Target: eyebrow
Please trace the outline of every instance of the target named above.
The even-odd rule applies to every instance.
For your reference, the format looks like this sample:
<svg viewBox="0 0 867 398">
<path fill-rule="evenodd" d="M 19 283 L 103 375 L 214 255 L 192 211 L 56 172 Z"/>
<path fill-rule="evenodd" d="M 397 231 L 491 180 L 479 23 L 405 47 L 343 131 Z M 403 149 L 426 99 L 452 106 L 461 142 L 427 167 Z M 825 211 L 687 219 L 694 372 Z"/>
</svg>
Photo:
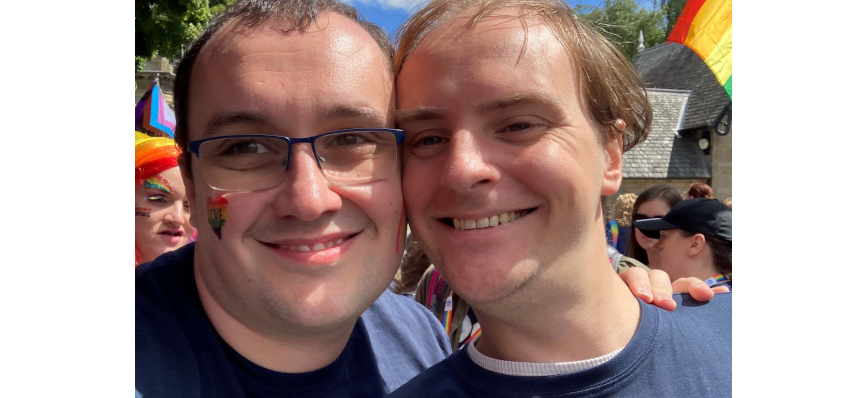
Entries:
<svg viewBox="0 0 867 398">
<path fill-rule="evenodd" d="M 319 115 L 319 120 L 328 121 L 334 119 L 361 119 L 379 125 L 384 125 L 387 121 L 385 115 L 378 111 L 372 106 L 368 104 L 350 105 L 338 104 L 331 107 Z"/>
<path fill-rule="evenodd" d="M 214 115 L 209 121 L 206 126 L 204 134 L 205 137 L 215 135 L 221 130 L 232 125 L 243 124 L 273 125 L 273 120 L 268 113 L 259 111 L 241 111 L 239 112 L 220 112 Z"/>
<path fill-rule="evenodd" d="M 528 92 L 495 99 L 490 101 L 475 104 L 471 107 L 482 113 L 488 113 L 517 106 L 531 105 L 556 108 L 562 118 L 564 106 L 561 101 L 546 95 L 533 92 Z M 398 125 L 409 122 L 429 120 L 440 120 L 445 118 L 446 113 L 446 109 L 427 106 L 423 106 L 412 109 L 402 110 L 397 110 L 395 116 Z"/>
</svg>

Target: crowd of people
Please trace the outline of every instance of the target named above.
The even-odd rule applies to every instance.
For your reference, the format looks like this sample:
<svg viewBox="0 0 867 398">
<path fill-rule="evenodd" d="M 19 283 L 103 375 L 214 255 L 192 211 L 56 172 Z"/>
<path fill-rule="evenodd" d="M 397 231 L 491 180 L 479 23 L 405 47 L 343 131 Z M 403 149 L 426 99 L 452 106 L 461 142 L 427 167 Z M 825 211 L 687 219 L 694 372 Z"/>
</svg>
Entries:
<svg viewBox="0 0 867 398">
<path fill-rule="evenodd" d="M 653 114 L 640 78 L 620 52 L 602 36 L 573 17 L 572 9 L 561 0 L 429 1 L 404 24 L 395 49 L 382 29 L 363 20 L 351 6 L 332 0 L 239 0 L 217 16 L 185 52 L 178 67 L 174 91 L 177 120 L 174 140 L 136 135 L 136 397 L 307 396 L 323 397 L 636 396 L 731 396 L 731 207 L 709 198 L 685 199 L 668 187 L 654 187 L 619 205 L 613 225 L 603 217 L 603 198 L 615 194 L 621 185 L 623 153 L 647 138 Z M 609 240 L 604 231 L 614 225 L 625 240 Z"/>
</svg>

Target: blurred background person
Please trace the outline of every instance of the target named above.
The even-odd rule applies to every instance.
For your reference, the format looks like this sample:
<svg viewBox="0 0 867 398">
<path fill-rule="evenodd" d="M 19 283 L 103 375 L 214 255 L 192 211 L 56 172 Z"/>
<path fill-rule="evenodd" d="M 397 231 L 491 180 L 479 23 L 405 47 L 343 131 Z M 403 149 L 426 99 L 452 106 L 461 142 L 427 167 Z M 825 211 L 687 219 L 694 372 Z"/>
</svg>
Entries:
<svg viewBox="0 0 867 398">
<path fill-rule="evenodd" d="M 151 137 L 146 134 L 135 132 L 135 266 L 153 260 L 163 253 L 177 249 L 188 243 L 194 235 L 194 229 L 190 222 L 189 206 L 177 161 L 180 152 L 172 139 Z"/>
<path fill-rule="evenodd" d="M 711 187 L 707 184 L 702 182 L 693 182 L 688 190 L 685 195 L 685 199 L 702 198 L 713 199 L 713 191 Z"/>
<path fill-rule="evenodd" d="M 620 195 L 616 198 L 612 212 L 606 228 L 609 239 L 609 245 L 614 247 L 620 253 L 626 254 L 631 236 L 631 228 L 633 209 L 637 196 L 634 192 Z"/>
<path fill-rule="evenodd" d="M 732 198 L 725 198 L 727 199 L 723 200 L 723 203 L 730 208 L 732 207 Z"/>
<path fill-rule="evenodd" d="M 659 269 L 659 258 L 654 247 L 658 240 L 647 236 L 633 226 L 637 220 L 652 218 L 660 218 L 668 213 L 673 206 L 683 200 L 677 190 L 666 184 L 660 184 L 649 188 L 638 195 L 633 206 L 632 221 L 630 228 L 630 239 L 626 255 L 654 269 Z"/>
<path fill-rule="evenodd" d="M 644 235 L 658 240 L 655 246 L 660 258 L 660 269 L 667 272 L 672 280 L 689 277 L 695 277 L 705 281 L 711 287 L 724 284 L 732 289 L 732 209 L 717 200 L 698 198 L 681 201 L 672 207 L 664 217 L 636 221 L 635 226 Z"/>
</svg>

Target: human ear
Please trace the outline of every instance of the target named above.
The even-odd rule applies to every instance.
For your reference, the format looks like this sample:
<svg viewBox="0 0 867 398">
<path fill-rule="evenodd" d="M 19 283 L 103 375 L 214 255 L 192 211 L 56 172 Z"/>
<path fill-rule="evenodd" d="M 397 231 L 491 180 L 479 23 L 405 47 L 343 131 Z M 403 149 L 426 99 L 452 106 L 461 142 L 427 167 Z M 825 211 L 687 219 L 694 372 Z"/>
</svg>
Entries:
<svg viewBox="0 0 867 398">
<path fill-rule="evenodd" d="M 698 255 L 706 245 L 706 239 L 704 235 L 700 233 L 690 236 L 690 245 L 688 249 L 688 255 L 692 257 Z"/>
<path fill-rule="evenodd" d="M 608 141 L 604 148 L 605 172 L 604 170 L 601 195 L 606 196 L 613 195 L 619 190 L 622 180 L 622 165 L 623 141 L 622 134 L 618 131 L 612 128 L 613 132 L 609 137 Z"/>
</svg>

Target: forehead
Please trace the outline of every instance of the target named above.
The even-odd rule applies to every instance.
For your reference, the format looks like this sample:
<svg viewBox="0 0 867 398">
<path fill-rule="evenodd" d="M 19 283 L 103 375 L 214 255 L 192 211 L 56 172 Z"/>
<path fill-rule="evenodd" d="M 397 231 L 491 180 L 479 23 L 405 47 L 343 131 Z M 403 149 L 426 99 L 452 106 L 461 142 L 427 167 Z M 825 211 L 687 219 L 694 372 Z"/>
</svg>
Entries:
<svg viewBox="0 0 867 398">
<path fill-rule="evenodd" d="M 327 13 L 305 30 L 286 31 L 281 20 L 269 20 L 254 28 L 245 30 L 232 25 L 225 27 L 208 42 L 195 62 L 190 85 L 190 119 L 191 139 L 201 138 L 203 128 L 214 115 L 238 112 L 250 112 L 269 115 L 278 125 L 291 120 L 291 125 L 299 130 L 315 128 L 324 121 L 320 117 L 324 110 L 339 108 L 367 108 L 387 119 L 393 106 L 393 80 L 383 53 L 373 38 L 356 23 L 338 14 Z"/>
<path fill-rule="evenodd" d="M 464 98 L 470 92 L 504 95 L 542 90 L 557 97 L 560 102 L 577 103 L 577 86 L 570 57 L 552 30 L 541 20 L 531 17 L 525 18 L 522 22 L 512 10 L 503 10 L 495 15 L 487 17 L 469 30 L 466 26 L 466 12 L 436 28 L 424 38 L 406 60 L 398 78 L 399 107 L 422 105 L 417 102 L 431 102 L 444 97 Z"/>
</svg>

